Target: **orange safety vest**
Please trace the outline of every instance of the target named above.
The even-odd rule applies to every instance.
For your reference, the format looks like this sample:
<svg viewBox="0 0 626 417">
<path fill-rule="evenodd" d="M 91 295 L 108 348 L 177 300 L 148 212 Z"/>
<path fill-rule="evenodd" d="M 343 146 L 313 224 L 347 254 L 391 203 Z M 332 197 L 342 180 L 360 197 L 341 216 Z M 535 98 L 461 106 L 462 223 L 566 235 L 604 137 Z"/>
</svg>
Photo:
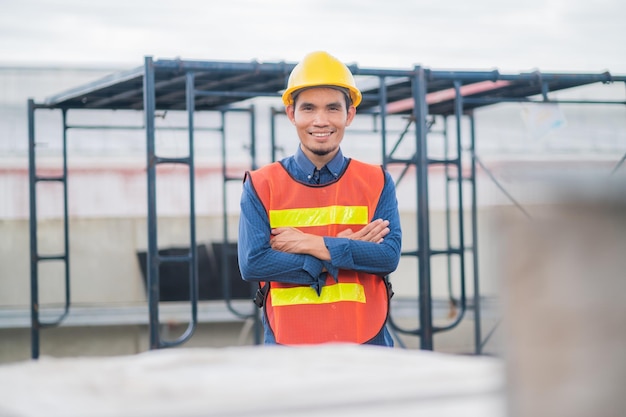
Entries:
<svg viewBox="0 0 626 417">
<path fill-rule="evenodd" d="M 364 343 L 375 337 L 384 327 L 389 309 L 389 294 L 386 280 L 380 276 L 357 271 L 340 269 L 336 281 L 329 274 L 319 296 L 313 287 L 299 285 L 271 282 L 263 303 L 266 320 L 279 344 L 291 345 L 336 342 Z M 271 228 L 282 227 L 294 227 L 304 232 L 324 236 L 335 236 L 340 232 L 349 228 L 356 232 L 371 221 L 384 185 L 384 173 L 381 167 L 350 159 L 345 171 L 337 181 L 322 185 L 305 184 L 295 181 L 278 161 L 249 173 L 254 188 L 267 212 Z"/>
</svg>

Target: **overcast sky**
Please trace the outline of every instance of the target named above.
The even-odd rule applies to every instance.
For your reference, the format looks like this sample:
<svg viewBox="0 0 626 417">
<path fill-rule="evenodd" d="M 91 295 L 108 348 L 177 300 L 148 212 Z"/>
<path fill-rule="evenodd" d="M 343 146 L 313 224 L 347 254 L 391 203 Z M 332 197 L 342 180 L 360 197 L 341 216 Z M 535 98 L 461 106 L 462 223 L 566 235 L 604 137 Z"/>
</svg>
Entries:
<svg viewBox="0 0 626 417">
<path fill-rule="evenodd" d="M 617 74 L 626 74 L 626 22 L 626 0 L 528 0 L 524 1 L 490 0 L 386 0 L 166 0 L 0 0 L 0 65 L 62 65 L 134 67 L 143 64 L 143 57 L 224 60 L 296 61 L 312 50 L 325 49 L 344 61 L 368 67 L 403 68 L 419 64 L 435 69 L 497 69 L 510 72 L 531 70 L 593 72 L 608 70 Z"/>
</svg>

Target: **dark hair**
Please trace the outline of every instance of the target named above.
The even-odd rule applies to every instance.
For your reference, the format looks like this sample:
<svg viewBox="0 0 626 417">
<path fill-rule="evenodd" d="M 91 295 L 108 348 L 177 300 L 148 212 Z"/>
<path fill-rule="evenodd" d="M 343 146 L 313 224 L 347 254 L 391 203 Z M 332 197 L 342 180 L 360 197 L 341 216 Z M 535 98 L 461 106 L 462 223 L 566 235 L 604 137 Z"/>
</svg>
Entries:
<svg viewBox="0 0 626 417">
<path fill-rule="evenodd" d="M 348 89 L 347 88 L 331 85 L 317 85 L 319 86 L 314 86 L 302 88 L 295 91 L 291 94 L 293 100 L 293 104 L 295 107 L 296 100 L 300 93 L 306 90 L 313 88 L 329 88 L 337 90 L 343 93 L 346 101 L 346 110 L 352 105 L 352 100 Z"/>
</svg>

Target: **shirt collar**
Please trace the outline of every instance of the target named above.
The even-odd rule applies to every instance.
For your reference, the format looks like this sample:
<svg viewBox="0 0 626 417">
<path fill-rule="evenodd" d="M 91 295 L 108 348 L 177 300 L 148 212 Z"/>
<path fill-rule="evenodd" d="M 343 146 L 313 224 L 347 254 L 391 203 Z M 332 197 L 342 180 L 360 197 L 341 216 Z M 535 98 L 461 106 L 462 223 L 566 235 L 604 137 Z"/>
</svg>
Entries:
<svg viewBox="0 0 626 417">
<path fill-rule="evenodd" d="M 315 166 L 306 156 L 299 145 L 294 156 L 296 163 L 301 170 L 308 175 L 312 174 L 314 172 Z M 326 164 L 326 167 L 334 177 L 338 177 L 343 167 L 344 163 L 344 156 L 340 148 L 337 153 L 333 158 L 333 159 Z"/>
</svg>

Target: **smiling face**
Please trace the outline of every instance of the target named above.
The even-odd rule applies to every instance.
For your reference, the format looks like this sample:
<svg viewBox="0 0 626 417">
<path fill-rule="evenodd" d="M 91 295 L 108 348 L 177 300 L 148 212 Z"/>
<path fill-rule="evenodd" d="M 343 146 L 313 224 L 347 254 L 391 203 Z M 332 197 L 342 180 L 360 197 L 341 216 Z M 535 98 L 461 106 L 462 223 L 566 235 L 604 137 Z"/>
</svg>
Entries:
<svg viewBox="0 0 626 417">
<path fill-rule="evenodd" d="M 345 132 L 345 128 L 350 125 L 356 113 L 355 106 L 347 106 L 345 94 L 333 88 L 321 87 L 307 89 L 299 93 L 293 105 L 287 106 L 286 113 L 290 120 L 294 124 L 301 143 L 301 148 L 305 154 L 319 169 L 331 160 L 337 153 Z"/>
</svg>

